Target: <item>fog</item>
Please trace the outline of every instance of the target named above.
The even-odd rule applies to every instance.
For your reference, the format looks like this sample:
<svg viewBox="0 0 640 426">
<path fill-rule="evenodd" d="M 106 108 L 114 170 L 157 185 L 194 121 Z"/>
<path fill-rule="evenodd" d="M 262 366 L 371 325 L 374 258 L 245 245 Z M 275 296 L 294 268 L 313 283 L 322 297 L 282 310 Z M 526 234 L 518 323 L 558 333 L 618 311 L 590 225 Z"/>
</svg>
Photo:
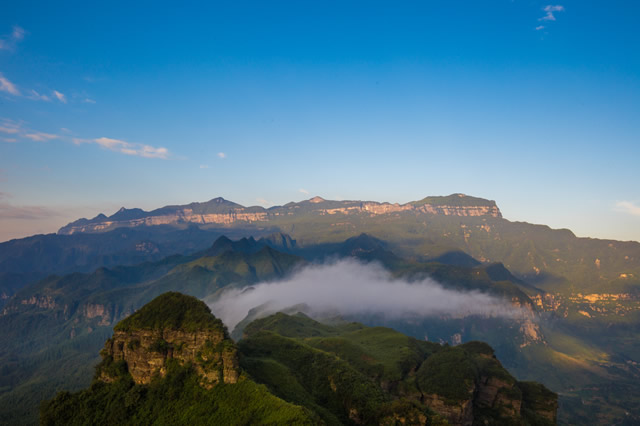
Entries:
<svg viewBox="0 0 640 426">
<path fill-rule="evenodd" d="M 430 278 L 409 281 L 394 277 L 380 265 L 373 263 L 364 264 L 354 260 L 342 260 L 326 264 L 307 266 L 284 280 L 257 284 L 247 289 L 231 289 L 224 292 L 210 305 L 213 313 L 222 320 L 231 331 L 243 319 L 251 309 L 263 305 L 263 316 L 300 304 L 306 304 L 311 313 L 333 312 L 344 315 L 383 314 L 388 318 L 410 318 L 436 316 L 441 317 L 459 317 L 476 315 L 514 317 L 522 312 L 504 300 L 476 291 L 465 292 L 446 289 Z"/>
</svg>

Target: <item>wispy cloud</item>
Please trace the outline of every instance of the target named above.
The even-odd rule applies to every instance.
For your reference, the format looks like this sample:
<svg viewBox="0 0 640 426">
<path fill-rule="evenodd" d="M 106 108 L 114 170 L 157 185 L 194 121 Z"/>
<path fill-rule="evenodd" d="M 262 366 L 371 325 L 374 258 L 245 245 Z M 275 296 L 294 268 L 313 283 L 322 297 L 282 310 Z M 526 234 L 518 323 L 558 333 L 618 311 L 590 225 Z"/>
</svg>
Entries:
<svg viewBox="0 0 640 426">
<path fill-rule="evenodd" d="M 309 191 L 305 189 L 301 188 L 298 191 L 303 194 L 308 195 L 309 193 Z"/>
<path fill-rule="evenodd" d="M 5 200 L 11 197 L 11 195 L 6 193 L 0 193 L 0 218 L 5 219 L 37 220 L 54 216 L 59 216 L 58 212 L 49 208 L 41 206 L 15 206 Z"/>
<path fill-rule="evenodd" d="M 46 142 L 46 141 L 59 138 L 59 136 L 58 135 L 41 132 L 32 132 L 28 133 L 24 133 L 23 137 L 37 142 Z"/>
<path fill-rule="evenodd" d="M 19 141 L 15 138 L 3 138 L 5 137 L 1 138 L 0 139 L 3 141 L 7 143 L 15 143 Z"/>
<path fill-rule="evenodd" d="M 560 5 L 548 5 L 543 8 L 543 11 L 547 12 L 546 13 L 546 15 L 540 18 L 539 17 L 539 21 L 556 21 L 556 16 L 555 18 L 554 12 L 560 12 L 565 11 L 565 10 L 564 6 Z"/>
<path fill-rule="evenodd" d="M 4 138 L 5 142 L 16 142 L 20 139 L 28 139 L 37 142 L 45 142 L 54 139 L 58 139 L 59 135 L 39 131 L 27 128 L 24 125 L 22 121 L 16 121 L 4 118 L 5 119 L 0 119 L 0 133 L 10 134 L 11 138 Z"/>
<path fill-rule="evenodd" d="M 20 132 L 21 124 L 12 120 L 6 119 L 2 119 L 0 125 L 0 132 L 13 135 L 17 134 Z"/>
<path fill-rule="evenodd" d="M 34 90 L 31 90 L 29 95 L 27 96 L 29 99 L 46 101 L 47 102 L 51 101 L 51 98 L 48 96 L 44 94 L 41 94 Z"/>
<path fill-rule="evenodd" d="M 94 100 L 89 98 L 86 98 L 82 101 L 85 103 L 94 104 L 97 102 Z"/>
<path fill-rule="evenodd" d="M 138 156 L 148 158 L 152 158 L 167 159 L 169 155 L 168 149 L 163 147 L 154 147 L 149 145 L 137 143 L 133 143 L 116 139 L 103 137 L 95 139 L 84 139 L 74 138 L 73 141 L 75 144 L 94 143 L 108 150 L 128 155 Z"/>
<path fill-rule="evenodd" d="M 251 290 L 230 288 L 218 296 L 211 306 L 212 310 L 231 330 L 251 311 L 262 317 L 291 307 L 305 305 L 309 314 L 323 316 L 328 312 L 337 313 L 346 316 L 383 315 L 387 318 L 415 320 L 419 318 L 440 317 L 462 318 L 468 316 L 503 317 L 520 317 L 524 312 L 511 306 L 502 299 L 476 291 L 464 292 L 448 289 L 429 278 L 410 282 L 404 279 L 395 277 L 381 266 L 376 264 L 363 264 L 353 260 L 342 260 L 334 263 L 307 266 L 282 281 L 261 283 L 252 286 Z"/>
<path fill-rule="evenodd" d="M 221 159 L 225 159 L 227 156 L 224 152 L 220 152 L 216 155 Z"/>
<path fill-rule="evenodd" d="M 538 26 L 534 29 L 537 31 L 539 31 L 545 28 L 545 27 L 541 25 L 539 26 Z"/>
<path fill-rule="evenodd" d="M 3 91 L 16 96 L 20 96 L 20 92 L 17 88 L 15 84 L 14 84 L 10 81 L 1 73 L 0 74 L 0 91 Z"/>
<path fill-rule="evenodd" d="M 67 104 L 67 100 L 64 94 L 56 90 L 55 91 L 54 89 L 53 94 L 60 102 Z"/>
<path fill-rule="evenodd" d="M 18 26 L 14 26 L 13 28 L 12 35 L 12 39 L 19 41 L 23 39 L 25 34 L 25 30 L 22 28 Z"/>
<path fill-rule="evenodd" d="M 0 50 L 13 50 L 18 42 L 22 40 L 26 33 L 24 29 L 18 26 L 14 26 L 10 34 L 0 38 Z"/>
<path fill-rule="evenodd" d="M 209 165 L 200 165 L 199 168 L 202 169 L 208 169 L 209 167 Z"/>
<path fill-rule="evenodd" d="M 127 155 L 137 156 L 147 158 L 154 158 L 165 159 L 169 158 L 170 154 L 168 149 L 163 147 L 156 147 L 145 144 L 129 142 L 122 140 L 104 137 L 92 139 L 85 138 L 73 137 L 70 130 L 66 128 L 61 128 L 62 134 L 55 134 L 43 132 L 27 128 L 23 122 L 19 122 L 5 118 L 0 118 L 0 132 L 9 136 L 3 139 L 6 142 L 16 142 L 21 139 L 26 139 L 37 142 L 45 142 L 56 139 L 68 142 L 72 142 L 77 145 L 86 144 L 95 144 L 105 149 Z"/>
<path fill-rule="evenodd" d="M 260 205 L 264 207 L 269 207 L 273 205 L 273 203 L 263 198 L 256 198 L 256 202 Z"/>
<path fill-rule="evenodd" d="M 621 212 L 629 214 L 635 216 L 640 216 L 640 206 L 637 205 L 632 202 L 626 201 L 619 201 L 621 202 L 617 202 L 615 206 L 615 210 Z"/>
</svg>

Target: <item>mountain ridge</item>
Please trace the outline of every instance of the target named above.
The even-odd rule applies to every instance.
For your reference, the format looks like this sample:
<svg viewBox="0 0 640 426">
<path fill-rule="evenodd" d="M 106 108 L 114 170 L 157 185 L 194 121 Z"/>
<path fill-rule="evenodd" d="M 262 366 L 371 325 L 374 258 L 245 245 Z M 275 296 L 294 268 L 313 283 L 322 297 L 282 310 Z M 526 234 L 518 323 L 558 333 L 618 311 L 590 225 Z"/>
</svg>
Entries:
<svg viewBox="0 0 640 426">
<path fill-rule="evenodd" d="M 202 203 L 196 202 L 185 205 L 170 205 L 147 212 L 138 208 L 128 209 L 122 208 L 110 217 L 100 214 L 92 219 L 79 219 L 59 229 L 58 234 L 66 235 L 81 232 L 101 232 L 120 227 L 132 227 L 149 225 L 194 223 L 204 225 L 216 224 L 228 225 L 238 222 L 265 222 L 274 217 L 286 215 L 295 215 L 299 212 L 317 214 L 357 214 L 382 215 L 408 211 L 418 214 L 432 214 L 450 216 L 489 216 L 501 218 L 502 214 L 494 201 L 460 194 L 452 194 L 448 196 L 432 196 L 403 204 L 386 202 L 347 200 L 343 201 L 327 200 L 318 196 L 296 203 L 288 203 L 282 206 L 275 206 L 268 208 L 257 206 L 246 207 L 220 197 Z"/>
</svg>

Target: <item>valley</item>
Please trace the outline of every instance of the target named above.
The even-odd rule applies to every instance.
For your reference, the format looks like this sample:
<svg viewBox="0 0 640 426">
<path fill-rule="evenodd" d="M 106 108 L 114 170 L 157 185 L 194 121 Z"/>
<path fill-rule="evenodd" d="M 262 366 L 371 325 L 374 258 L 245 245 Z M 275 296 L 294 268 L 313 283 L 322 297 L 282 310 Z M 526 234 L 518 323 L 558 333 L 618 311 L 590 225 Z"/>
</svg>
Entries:
<svg viewBox="0 0 640 426">
<path fill-rule="evenodd" d="M 335 312 L 332 316 L 373 326 L 386 326 L 423 341 L 455 347 L 470 341 L 485 341 L 492 346 L 499 360 L 518 380 L 538 381 L 559 394 L 558 422 L 567 423 L 631 424 L 640 416 L 637 384 L 640 377 L 640 298 L 640 243 L 579 239 L 569 231 L 509 221 L 501 217 L 494 203 L 454 194 L 394 207 L 379 202 L 377 214 L 358 206 L 369 204 L 314 199 L 281 207 L 291 213 L 267 216 L 263 221 L 238 220 L 221 224 L 167 223 L 152 226 L 143 224 L 147 213 L 136 210 L 125 228 L 110 229 L 92 226 L 112 219 L 99 217 L 71 235 L 37 236 L 0 244 L 1 264 L 25 278 L 30 272 L 14 261 L 18 252 L 25 263 L 33 250 L 15 251 L 16 244 L 33 246 L 42 241 L 65 247 L 67 270 L 61 274 L 55 260 L 61 251 L 38 251 L 39 273 L 47 277 L 9 286 L 13 293 L 5 299 L 0 316 L 0 336 L 9 344 L 0 351 L 0 406 L 4 422 L 36 422 L 34 407 L 60 389 L 77 390 L 87 386 L 100 347 L 112 332 L 112 327 L 155 297 L 167 291 L 179 291 L 213 303 L 229 289 L 249 289 L 261 283 L 288 279 L 304 267 L 342 258 L 380 265 L 395 278 L 413 281 L 426 276 L 452 291 L 488 294 L 523 312 L 519 317 L 434 316 L 395 319 L 377 311 L 366 315 Z M 302 312 L 323 321 L 332 319 L 299 306 L 286 311 L 292 314 Z M 100 245 L 103 254 L 90 262 L 82 261 L 104 239 L 113 243 Z M 214 208 L 241 208 L 213 199 Z M 415 208 L 419 205 L 444 205 L 446 209 Z M 132 247 L 138 257 L 133 257 L 121 247 Z M 236 339 L 242 336 L 241 329 L 229 331 Z M 242 326 L 259 317 L 248 315 Z M 142 252 L 136 248 L 159 247 Z"/>
</svg>

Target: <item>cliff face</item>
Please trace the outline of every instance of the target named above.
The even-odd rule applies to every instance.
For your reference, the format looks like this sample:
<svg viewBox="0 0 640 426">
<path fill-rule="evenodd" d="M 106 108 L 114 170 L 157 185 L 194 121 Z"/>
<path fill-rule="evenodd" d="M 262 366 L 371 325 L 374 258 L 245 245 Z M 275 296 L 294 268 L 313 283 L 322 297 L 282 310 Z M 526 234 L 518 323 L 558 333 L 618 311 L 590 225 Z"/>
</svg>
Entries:
<svg viewBox="0 0 640 426">
<path fill-rule="evenodd" d="M 420 401 L 445 418 L 451 425 L 460 426 L 469 426 L 494 421 L 499 418 L 503 423 L 520 424 L 528 416 L 534 415 L 538 422 L 556 424 L 557 402 L 557 396 L 535 383 L 517 382 L 511 378 L 496 376 L 483 371 L 468 390 L 468 398 L 456 401 L 438 394 L 423 394 Z M 493 357 L 482 355 L 489 362 L 499 366 L 498 361 Z"/>
<path fill-rule="evenodd" d="M 165 293 L 152 301 L 133 315 L 116 325 L 113 337 L 108 340 L 102 353 L 103 359 L 99 373 L 99 379 L 106 382 L 112 382 L 118 378 L 118 370 L 111 369 L 110 366 L 124 363 L 128 372 L 136 384 L 148 384 L 156 376 L 165 377 L 169 362 L 176 361 L 181 365 L 190 365 L 200 377 L 200 384 L 207 389 L 219 383 L 237 383 L 239 376 L 238 356 L 236 347 L 229 337 L 222 323 L 213 316 L 205 304 L 194 298 L 176 293 Z"/>
<path fill-rule="evenodd" d="M 161 329 L 159 330 L 139 330 L 128 332 L 116 331 L 113 337 L 106 342 L 103 356 L 110 357 L 115 361 L 125 361 L 128 370 L 136 384 L 148 384 L 155 375 L 165 376 L 167 369 L 167 362 L 172 359 L 176 360 L 182 365 L 190 363 L 201 378 L 201 384 L 208 389 L 218 383 L 237 383 L 239 375 L 237 351 L 232 342 L 219 332 L 208 331 L 196 332 L 186 332 L 181 330 Z M 100 377 L 104 381 L 109 382 L 114 379 L 103 370 Z"/>
<path fill-rule="evenodd" d="M 246 207 L 218 198 L 205 203 L 193 203 L 187 206 L 171 206 L 147 212 L 137 209 L 128 210 L 124 209 L 109 217 L 102 214 L 91 220 L 81 219 L 60 229 L 58 234 L 65 234 L 101 232 L 115 228 L 160 225 L 177 225 L 187 223 L 228 226 L 238 223 L 266 222 L 283 217 L 294 217 L 307 214 L 316 215 L 358 215 L 375 216 L 411 212 L 417 215 L 425 214 L 451 216 L 480 216 L 503 217 L 495 202 L 466 196 L 462 194 L 454 194 L 447 197 L 429 197 L 423 200 L 405 204 L 365 201 L 330 201 L 317 197 L 298 203 L 290 203 L 284 206 L 278 206 L 267 209 L 260 207 Z"/>
</svg>

